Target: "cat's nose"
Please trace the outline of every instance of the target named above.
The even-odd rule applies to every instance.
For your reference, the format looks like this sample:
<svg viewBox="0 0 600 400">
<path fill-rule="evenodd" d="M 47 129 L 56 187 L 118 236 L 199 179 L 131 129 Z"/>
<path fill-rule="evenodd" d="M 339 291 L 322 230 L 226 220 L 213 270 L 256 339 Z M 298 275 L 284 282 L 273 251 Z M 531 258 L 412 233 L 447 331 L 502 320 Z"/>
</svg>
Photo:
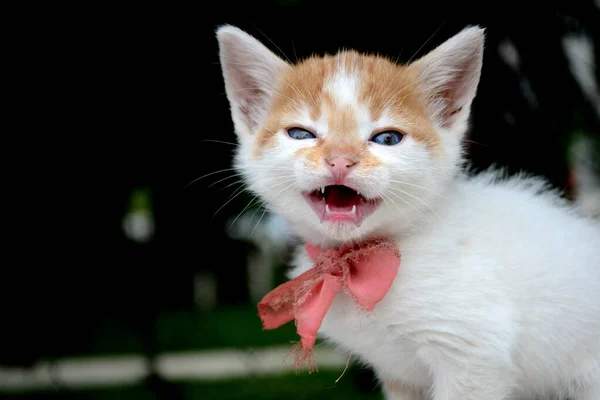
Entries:
<svg viewBox="0 0 600 400">
<path fill-rule="evenodd" d="M 347 157 L 335 157 L 326 160 L 330 170 L 336 179 L 336 183 L 343 184 L 344 180 L 349 173 L 352 169 L 357 163 L 357 162 Z"/>
</svg>

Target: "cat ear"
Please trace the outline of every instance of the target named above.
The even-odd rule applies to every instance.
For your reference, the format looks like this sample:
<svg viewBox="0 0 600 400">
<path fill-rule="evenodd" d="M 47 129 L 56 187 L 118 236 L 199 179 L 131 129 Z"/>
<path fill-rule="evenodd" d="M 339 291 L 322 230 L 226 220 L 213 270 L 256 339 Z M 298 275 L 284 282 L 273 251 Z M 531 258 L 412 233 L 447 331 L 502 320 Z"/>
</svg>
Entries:
<svg viewBox="0 0 600 400">
<path fill-rule="evenodd" d="M 410 68 L 416 68 L 421 90 L 425 95 L 432 118 L 445 128 L 456 128 L 467 122 L 469 116 L 471 104 L 475 96 L 481 73 L 484 44 L 484 29 L 477 27 L 468 27 L 463 30 L 412 64 Z"/>
<path fill-rule="evenodd" d="M 230 105 L 234 126 L 238 135 L 251 135 L 257 130 L 267 117 L 275 90 L 275 86 L 281 74 L 289 65 L 256 39 L 240 29 L 229 25 L 219 27 L 216 33 L 219 46 L 220 62 L 224 79 L 226 92 Z"/>
</svg>

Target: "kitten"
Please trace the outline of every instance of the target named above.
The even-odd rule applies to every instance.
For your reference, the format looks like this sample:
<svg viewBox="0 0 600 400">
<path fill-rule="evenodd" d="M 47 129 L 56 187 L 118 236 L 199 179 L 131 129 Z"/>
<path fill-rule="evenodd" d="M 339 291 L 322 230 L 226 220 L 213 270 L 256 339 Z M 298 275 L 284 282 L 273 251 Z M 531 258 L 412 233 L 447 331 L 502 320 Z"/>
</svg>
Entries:
<svg viewBox="0 0 600 400">
<path fill-rule="evenodd" d="M 542 180 L 520 176 L 505 180 L 490 172 L 468 180 L 461 172 L 463 161 L 461 140 L 467 128 L 471 104 L 475 96 L 481 72 L 485 30 L 469 26 L 420 59 L 402 67 L 383 58 L 346 51 L 323 57 L 311 57 L 295 65 L 285 62 L 248 34 L 232 26 L 221 26 L 217 32 L 226 91 L 239 144 L 234 163 L 252 191 L 266 202 L 269 208 L 286 219 L 297 236 L 314 245 L 330 247 L 374 237 L 392 238 L 401 252 L 401 266 L 391 289 L 371 313 L 360 312 L 347 294 L 337 295 L 318 333 L 374 368 L 387 399 L 484 400 L 549 398 L 583 400 L 600 400 L 600 227 L 598 222 L 583 216 L 548 189 Z M 303 248 L 298 253 L 292 278 L 313 267 Z"/>
</svg>

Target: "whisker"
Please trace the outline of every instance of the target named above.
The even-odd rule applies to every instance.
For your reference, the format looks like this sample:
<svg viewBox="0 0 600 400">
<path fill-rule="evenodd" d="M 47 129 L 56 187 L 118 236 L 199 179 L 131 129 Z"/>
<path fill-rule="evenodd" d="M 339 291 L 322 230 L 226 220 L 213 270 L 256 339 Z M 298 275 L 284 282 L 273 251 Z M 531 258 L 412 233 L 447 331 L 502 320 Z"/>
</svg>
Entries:
<svg viewBox="0 0 600 400">
<path fill-rule="evenodd" d="M 249 189 L 243 185 L 237 188 L 232 192 L 228 198 L 229 201 L 232 200 L 232 195 L 233 197 L 235 193 L 237 196 L 236 192 L 242 189 L 242 191 Z"/>
<path fill-rule="evenodd" d="M 235 198 L 248 189 L 249 188 L 244 188 L 244 189 L 240 191 L 234 196 L 227 200 L 213 215 L 211 219 L 211 221 L 213 220 L 217 213 L 221 210 L 228 204 L 235 199 Z"/>
<path fill-rule="evenodd" d="M 412 226 L 412 222 L 411 221 L 396 203 L 388 196 L 384 193 L 383 192 L 378 195 L 385 201 L 386 201 L 386 198 L 393 204 L 400 213 L 407 221 L 410 226 Z"/>
<path fill-rule="evenodd" d="M 252 231 L 251 231 L 250 235 L 253 235 L 254 232 L 260 223 L 262 219 L 267 211 L 269 206 L 270 206 L 270 201 L 264 208 L 264 210 Z M 276 197 L 285 190 L 293 186 L 295 186 L 295 182 L 292 182 L 292 183 L 280 190 L 275 196 Z M 272 186 L 270 187 L 272 188 L 276 186 L 276 185 Z M 288 182 L 283 182 L 286 183 Z"/>
<path fill-rule="evenodd" d="M 271 187 L 280 186 L 278 185 L 283 184 L 288 182 L 291 181 L 289 180 L 294 178 L 292 178 L 291 178 L 287 180 L 286 180 L 283 182 L 277 184 Z M 235 189 L 233 193 L 230 196 L 230 197 L 233 196 L 234 193 L 241 188 L 245 186 L 243 185 L 239 188 Z M 273 179 L 279 178 L 277 177 L 273 177 Z M 230 186 L 232 185 L 229 185 L 226 187 Z"/>
<path fill-rule="evenodd" d="M 259 203 L 260 203 L 259 207 L 255 209 L 251 216 L 250 221 L 252 221 L 257 212 L 262 208 L 264 209 L 268 209 L 267 208 L 264 201 L 260 199 L 259 198 Z M 256 228 L 254 228 L 252 232 L 253 232 Z M 267 205 L 268 207 L 268 204 Z"/>
<path fill-rule="evenodd" d="M 396 64 L 398 63 L 401 57 L 402 53 L 403 53 L 404 45 L 402 45 L 399 55 L 397 56 L 394 62 Z"/>
<path fill-rule="evenodd" d="M 485 147 L 489 147 L 488 145 L 481 143 L 471 140 L 467 139 L 463 139 L 464 142 L 467 142 L 479 145 Z"/>
<path fill-rule="evenodd" d="M 265 206 L 263 213 L 262 212 L 261 216 L 255 225 L 253 229 L 250 234 L 250 236 L 252 236 L 254 232 L 260 223 L 262 219 L 267 211 L 267 209 Z"/>
<path fill-rule="evenodd" d="M 184 188 L 186 188 L 190 185 L 206 177 L 219 173 L 235 170 L 235 168 L 228 168 L 224 169 L 208 173 L 197 178 L 188 183 Z"/>
<path fill-rule="evenodd" d="M 292 39 L 292 48 L 295 60 L 296 63 L 298 61 L 298 57 L 296 53 L 295 44 L 294 46 L 294 42 Z"/>
<path fill-rule="evenodd" d="M 292 62 L 285 54 L 279 46 L 264 33 L 257 27 L 253 24 L 251 23 L 254 27 L 256 29 L 279 50 L 279 51 L 287 60 L 291 65 L 292 63 Z"/>
<path fill-rule="evenodd" d="M 238 146 L 238 144 L 236 143 L 224 141 L 219 140 L 207 139 L 206 139 L 202 141 L 209 142 L 219 143 L 226 144 L 236 146 Z"/>
<path fill-rule="evenodd" d="M 435 35 L 445 23 L 447 21 L 443 21 L 433 33 L 417 50 L 413 55 L 407 62 L 408 65 L 413 59 L 423 48 Z"/>
<path fill-rule="evenodd" d="M 237 168 L 233 167 L 229 168 L 227 168 L 216 171 L 211 172 L 196 178 L 183 187 L 186 188 L 196 182 L 209 176 L 219 173 L 231 171 L 237 171 Z M 288 168 L 280 167 L 280 168 L 268 166 L 253 166 L 252 169 L 263 169 L 271 171 L 289 171 L 289 169 Z"/>
<path fill-rule="evenodd" d="M 245 174 L 241 173 L 237 173 L 221 179 L 215 182 L 208 186 L 209 187 L 211 187 L 221 182 L 232 178 L 235 177 L 243 176 Z M 272 179 L 276 179 L 280 178 L 283 174 L 282 175 L 278 175 L 273 177 L 270 178 Z M 232 185 L 227 185 L 229 186 L 225 186 L 224 189 L 230 186 Z M 236 182 L 242 181 L 245 179 L 242 179 Z M 263 179 L 267 179 L 269 178 L 265 178 Z"/>
<path fill-rule="evenodd" d="M 220 189 L 218 190 L 223 190 L 228 188 L 236 184 L 240 184 L 240 182 L 243 186 L 245 183 L 243 179 L 240 179 L 236 181 L 232 183 L 231 183 Z"/>
<path fill-rule="evenodd" d="M 238 173 L 231 175 L 221 179 L 213 183 L 208 186 L 209 188 L 221 182 L 238 176 L 242 175 L 241 173 Z"/>
<path fill-rule="evenodd" d="M 412 207 L 415 211 L 422 215 L 424 215 L 421 210 L 420 210 L 412 203 L 408 201 L 392 190 L 389 191 L 389 192 L 404 202 L 408 205 Z"/>
<path fill-rule="evenodd" d="M 395 180 L 391 180 L 390 178 L 389 182 L 396 183 L 403 185 L 405 185 L 415 187 L 426 190 L 429 192 L 433 193 L 436 197 L 438 197 L 442 198 L 446 200 L 449 200 L 449 198 L 440 194 L 436 192 L 430 188 L 416 184 L 411 183 L 403 181 Z"/>
<path fill-rule="evenodd" d="M 275 196 L 276 197 L 280 194 L 285 190 L 295 185 L 295 182 L 292 182 L 292 183 L 280 190 Z M 289 180 L 276 185 L 271 186 L 271 188 L 276 187 L 274 186 L 279 186 L 281 184 L 289 182 Z"/>
<path fill-rule="evenodd" d="M 244 208 L 235 218 L 230 225 L 230 229 L 234 224 L 238 219 L 251 205 L 254 201 L 259 195 L 257 195 L 253 197 Z"/>
<path fill-rule="evenodd" d="M 399 188 L 393 188 L 392 193 L 393 191 L 394 190 L 398 190 L 403 193 L 419 201 L 427 207 L 437 218 L 441 220 L 441 218 L 429 204 L 420 198 L 409 193 Z"/>
</svg>

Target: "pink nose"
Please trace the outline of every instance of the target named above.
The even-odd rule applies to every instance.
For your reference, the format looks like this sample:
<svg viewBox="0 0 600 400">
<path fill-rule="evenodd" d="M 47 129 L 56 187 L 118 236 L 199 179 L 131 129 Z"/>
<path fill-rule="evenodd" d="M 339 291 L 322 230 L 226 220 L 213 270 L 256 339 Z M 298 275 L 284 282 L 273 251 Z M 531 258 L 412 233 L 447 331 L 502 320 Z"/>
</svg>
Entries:
<svg viewBox="0 0 600 400">
<path fill-rule="evenodd" d="M 342 183 L 351 170 L 354 165 L 355 167 L 356 162 L 346 157 L 336 157 L 326 160 L 330 170 L 336 179 L 337 183 Z"/>
</svg>

